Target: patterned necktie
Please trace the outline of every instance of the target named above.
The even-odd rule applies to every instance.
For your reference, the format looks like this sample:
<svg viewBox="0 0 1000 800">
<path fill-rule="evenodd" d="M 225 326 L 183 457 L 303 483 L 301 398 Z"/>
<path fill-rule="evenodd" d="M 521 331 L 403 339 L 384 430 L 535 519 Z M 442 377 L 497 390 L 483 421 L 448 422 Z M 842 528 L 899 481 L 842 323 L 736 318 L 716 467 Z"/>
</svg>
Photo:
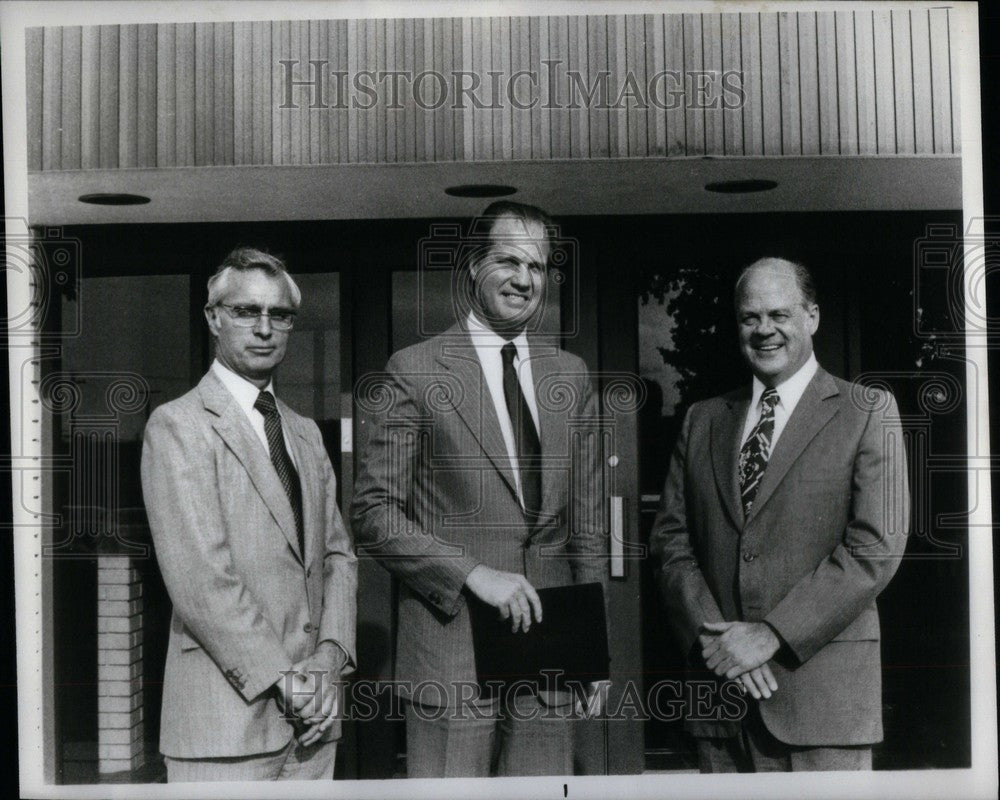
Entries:
<svg viewBox="0 0 1000 800">
<path fill-rule="evenodd" d="M 742 502 L 745 515 L 749 515 L 761 480 L 769 459 L 774 431 L 774 409 L 780 399 L 776 390 L 768 387 L 761 396 L 762 409 L 760 419 L 741 449 L 739 461 L 739 474 Z"/>
<path fill-rule="evenodd" d="M 522 495 L 526 515 L 531 526 L 535 525 L 541 504 L 541 472 L 540 468 L 541 448 L 539 438 L 527 403 L 522 391 L 513 362 L 516 354 L 516 346 L 509 342 L 501 348 L 503 367 L 503 386 L 506 403 L 515 439 Z"/>
<path fill-rule="evenodd" d="M 264 426 L 271 460 L 291 505 L 297 529 L 299 552 L 304 558 L 304 533 L 302 517 L 302 498 L 299 477 L 285 447 L 279 415 L 274 397 L 268 391 L 261 391 L 253 407 L 264 416 Z"/>
</svg>

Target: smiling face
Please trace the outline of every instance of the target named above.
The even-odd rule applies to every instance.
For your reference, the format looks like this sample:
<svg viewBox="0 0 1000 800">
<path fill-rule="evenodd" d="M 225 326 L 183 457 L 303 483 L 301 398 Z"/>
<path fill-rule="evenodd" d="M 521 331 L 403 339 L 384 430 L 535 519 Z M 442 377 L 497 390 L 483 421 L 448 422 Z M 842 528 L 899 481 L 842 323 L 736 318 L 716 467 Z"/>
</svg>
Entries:
<svg viewBox="0 0 1000 800">
<path fill-rule="evenodd" d="M 814 303 L 807 303 L 789 263 L 774 260 L 753 266 L 745 275 L 738 286 L 736 303 L 741 351 L 754 374 L 768 387 L 775 387 L 790 377 L 805 363 L 812 351 L 812 337 L 819 325 L 819 307 Z"/>
<path fill-rule="evenodd" d="M 545 271 L 551 247 L 542 222 L 504 213 L 494 221 L 490 234 L 491 243 L 483 256 L 471 267 L 476 311 L 482 321 L 501 335 L 515 335 L 523 329 L 539 309 L 543 300 Z"/>
<path fill-rule="evenodd" d="M 252 328 L 237 326 L 226 307 L 211 306 L 205 311 L 209 327 L 216 340 L 216 357 L 222 364 L 260 388 L 265 387 L 285 355 L 289 332 L 274 330 L 268 317 L 261 317 Z M 271 275 L 260 269 L 232 270 L 227 279 L 226 289 L 218 301 L 229 306 L 255 307 L 263 311 L 294 310 L 288 282 L 280 275 Z"/>
</svg>

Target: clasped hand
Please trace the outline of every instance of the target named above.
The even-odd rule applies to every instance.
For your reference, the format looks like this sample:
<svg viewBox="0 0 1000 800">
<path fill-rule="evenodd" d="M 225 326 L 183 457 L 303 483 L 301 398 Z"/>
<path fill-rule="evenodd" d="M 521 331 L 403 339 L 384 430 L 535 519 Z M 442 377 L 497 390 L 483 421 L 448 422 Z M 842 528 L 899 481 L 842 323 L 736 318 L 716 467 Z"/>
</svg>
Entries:
<svg viewBox="0 0 1000 800">
<path fill-rule="evenodd" d="M 495 570 L 483 564 L 479 564 L 469 574 L 466 579 L 466 585 L 471 592 L 480 599 L 499 610 L 502 617 L 511 621 L 513 631 L 521 630 L 527 633 L 532 623 L 532 612 L 536 621 L 542 622 L 542 605 L 536 590 L 526 578 L 520 574 Z"/>
<path fill-rule="evenodd" d="M 277 684 L 285 713 L 296 718 L 297 738 L 301 745 L 308 746 L 319 740 L 336 718 L 339 711 L 338 684 L 343 663 L 343 655 L 339 648 L 328 642 L 322 642 L 314 654 L 293 665 L 294 674 L 286 676 Z"/>
<path fill-rule="evenodd" d="M 730 679 L 739 679 L 747 691 L 756 699 L 767 699 L 779 687 L 767 663 L 780 647 L 780 639 L 766 623 L 730 622 L 716 623 L 703 623 L 699 637 L 703 657 L 707 665 L 716 675 Z"/>
</svg>

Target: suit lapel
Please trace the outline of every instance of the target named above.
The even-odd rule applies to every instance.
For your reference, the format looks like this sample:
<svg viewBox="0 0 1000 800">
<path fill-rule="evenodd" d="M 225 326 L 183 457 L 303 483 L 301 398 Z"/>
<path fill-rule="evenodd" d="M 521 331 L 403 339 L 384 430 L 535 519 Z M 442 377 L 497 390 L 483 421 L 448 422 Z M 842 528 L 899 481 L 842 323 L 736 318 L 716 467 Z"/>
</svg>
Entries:
<svg viewBox="0 0 1000 800">
<path fill-rule="evenodd" d="M 529 360 L 539 426 L 539 437 L 543 467 L 541 475 L 542 493 L 538 525 L 553 520 L 558 511 L 554 506 L 559 495 L 557 482 L 568 479 L 566 472 L 561 469 L 544 468 L 545 463 L 554 464 L 558 454 L 566 451 L 571 445 L 567 428 L 568 412 L 557 412 L 550 403 L 542 401 L 545 388 L 542 384 L 549 375 L 557 372 L 558 349 L 544 346 L 531 339 L 529 343 Z"/>
<path fill-rule="evenodd" d="M 830 375 L 819 368 L 800 399 L 788 421 L 775 447 L 764 473 L 749 516 L 748 521 L 757 515 L 779 485 L 791 466 L 803 452 L 809 443 L 837 412 L 839 408 L 837 403 L 826 401 L 839 395 L 839 390 Z"/>
<path fill-rule="evenodd" d="M 449 330 L 442 347 L 437 356 L 437 361 L 458 381 L 461 393 L 451 392 L 452 402 L 458 416 L 469 429 L 512 493 L 516 496 L 516 486 L 507 451 L 492 398 L 488 390 L 478 356 L 470 338 L 463 328 L 457 325 Z"/>
<path fill-rule="evenodd" d="M 321 486 L 320 477 L 316 472 L 314 460 L 309 452 L 303 425 L 303 419 L 289 409 L 280 399 L 278 403 L 287 445 L 292 452 L 292 457 L 298 473 L 300 482 L 302 502 L 304 552 L 302 558 L 304 564 L 309 564 L 313 557 L 316 544 L 313 533 L 318 527 L 316 516 L 318 506 L 315 488 Z"/>
<path fill-rule="evenodd" d="M 711 426 L 711 449 L 714 475 L 720 493 L 723 499 L 723 505 L 737 529 L 742 529 L 744 520 L 738 482 L 738 463 L 741 438 L 750 400 L 750 392 L 749 388 L 726 395 L 725 408 L 713 418 Z"/>
<path fill-rule="evenodd" d="M 210 371 L 199 384 L 205 408 L 218 416 L 213 425 L 216 431 L 246 470 L 254 487 L 268 508 L 294 552 L 298 552 L 296 525 L 291 505 L 265 448 L 256 435 L 242 410 L 229 392 Z"/>
</svg>

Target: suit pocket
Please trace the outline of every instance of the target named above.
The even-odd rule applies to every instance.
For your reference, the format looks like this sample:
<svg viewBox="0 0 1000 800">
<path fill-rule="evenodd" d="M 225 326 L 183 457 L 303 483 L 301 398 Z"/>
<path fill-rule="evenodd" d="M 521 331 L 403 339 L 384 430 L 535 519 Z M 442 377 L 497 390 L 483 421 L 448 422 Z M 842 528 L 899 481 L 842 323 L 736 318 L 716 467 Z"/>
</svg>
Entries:
<svg viewBox="0 0 1000 800">
<path fill-rule="evenodd" d="M 878 614 L 875 608 L 866 609 L 837 635 L 833 637 L 831 641 L 878 641 L 880 637 L 880 628 Z"/>
</svg>

